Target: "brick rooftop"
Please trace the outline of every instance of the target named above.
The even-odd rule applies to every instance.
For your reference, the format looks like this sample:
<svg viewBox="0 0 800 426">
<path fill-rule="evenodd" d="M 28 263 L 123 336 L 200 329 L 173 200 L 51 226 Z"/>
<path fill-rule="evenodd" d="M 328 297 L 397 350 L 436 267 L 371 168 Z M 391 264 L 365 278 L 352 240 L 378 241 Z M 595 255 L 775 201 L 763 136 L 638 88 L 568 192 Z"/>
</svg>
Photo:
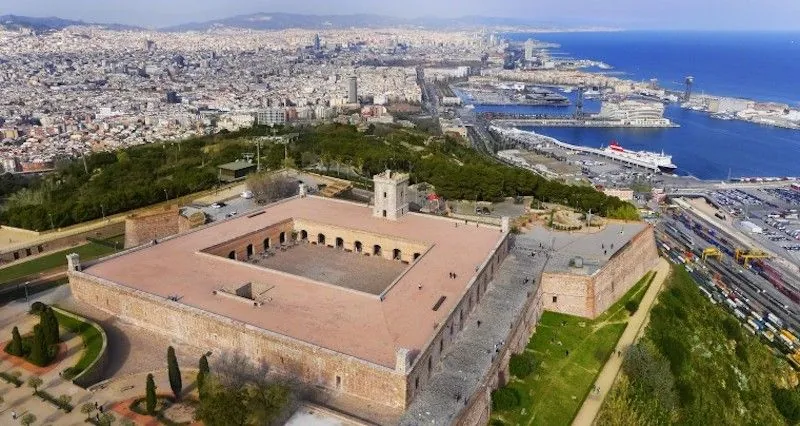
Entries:
<svg viewBox="0 0 800 426">
<path fill-rule="evenodd" d="M 432 216 L 408 214 L 395 221 L 373 218 L 370 206 L 316 197 L 292 199 L 265 207 L 264 214 L 243 216 L 217 223 L 162 242 L 90 265 L 83 270 L 87 274 L 163 297 L 179 295 L 182 303 L 393 369 L 397 349 L 422 350 L 434 333 L 436 325 L 445 321 L 449 312 L 461 299 L 476 270 L 489 256 L 503 237 L 499 228 L 470 225 Z M 392 237 L 415 240 L 427 245 L 431 248 L 409 268 L 381 300 L 378 296 L 357 292 L 245 263 L 205 254 L 198 251 L 287 219 L 305 219 L 325 224 Z M 224 287 L 235 287 L 246 282 L 262 282 L 276 285 L 270 292 L 271 300 L 260 307 L 250 307 L 232 299 L 213 295 L 211 291 Z M 431 309 L 442 295 L 447 299 L 436 312 Z M 458 274 L 456 279 L 449 278 L 450 271 Z"/>
</svg>

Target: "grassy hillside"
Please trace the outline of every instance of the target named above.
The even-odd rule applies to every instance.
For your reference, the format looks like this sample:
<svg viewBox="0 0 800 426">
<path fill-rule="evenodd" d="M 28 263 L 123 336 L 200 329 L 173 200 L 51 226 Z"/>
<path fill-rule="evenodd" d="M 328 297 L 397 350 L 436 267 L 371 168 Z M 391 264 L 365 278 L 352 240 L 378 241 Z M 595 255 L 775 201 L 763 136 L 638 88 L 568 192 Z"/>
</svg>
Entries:
<svg viewBox="0 0 800 426">
<path fill-rule="evenodd" d="M 794 374 L 786 362 L 772 354 L 767 346 L 741 327 L 737 320 L 701 295 L 691 277 L 682 267 L 676 267 L 651 314 L 651 319 L 642 340 L 626 352 L 621 375 L 605 402 L 597 421 L 599 425 L 675 424 L 718 425 L 750 424 L 755 425 L 795 424 L 800 418 L 800 400 L 796 390 L 784 390 Z"/>
</svg>

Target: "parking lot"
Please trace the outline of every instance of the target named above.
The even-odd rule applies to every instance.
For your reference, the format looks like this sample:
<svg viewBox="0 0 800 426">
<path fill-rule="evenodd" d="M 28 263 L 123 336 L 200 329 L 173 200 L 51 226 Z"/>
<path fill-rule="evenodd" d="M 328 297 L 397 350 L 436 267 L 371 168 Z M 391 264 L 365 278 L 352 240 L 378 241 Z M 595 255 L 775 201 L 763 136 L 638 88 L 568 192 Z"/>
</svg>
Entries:
<svg viewBox="0 0 800 426">
<path fill-rule="evenodd" d="M 762 242 L 766 248 L 777 253 L 784 253 L 788 259 L 800 266 L 800 219 L 797 214 L 800 209 L 800 190 L 788 186 L 779 188 L 717 190 L 709 192 L 709 198 L 719 207 L 719 211 L 714 215 L 719 219 L 734 224 L 737 228 Z M 741 223 L 744 221 L 752 223 L 756 228 L 760 228 L 761 232 L 752 232 L 753 226 Z"/>
</svg>

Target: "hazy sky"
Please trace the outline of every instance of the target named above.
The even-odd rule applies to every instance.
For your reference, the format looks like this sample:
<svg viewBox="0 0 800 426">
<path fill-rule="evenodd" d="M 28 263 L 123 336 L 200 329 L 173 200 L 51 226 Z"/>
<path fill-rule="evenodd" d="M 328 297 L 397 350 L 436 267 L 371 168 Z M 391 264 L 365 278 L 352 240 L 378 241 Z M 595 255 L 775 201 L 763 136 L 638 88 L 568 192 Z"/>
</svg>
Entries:
<svg viewBox="0 0 800 426">
<path fill-rule="evenodd" d="M 111 22 L 156 27 L 196 21 L 203 21 L 256 12 L 282 12 L 320 14 L 374 13 L 406 17 L 430 16 L 451 17 L 474 15 L 523 18 L 539 22 L 550 22 L 568 25 L 608 25 L 629 28 L 673 29 L 781 29 L 800 30 L 800 0 L 399 0 L 132 0 L 0 0 L 0 15 L 8 13 L 35 16 L 52 16 L 96 22 Z"/>
</svg>

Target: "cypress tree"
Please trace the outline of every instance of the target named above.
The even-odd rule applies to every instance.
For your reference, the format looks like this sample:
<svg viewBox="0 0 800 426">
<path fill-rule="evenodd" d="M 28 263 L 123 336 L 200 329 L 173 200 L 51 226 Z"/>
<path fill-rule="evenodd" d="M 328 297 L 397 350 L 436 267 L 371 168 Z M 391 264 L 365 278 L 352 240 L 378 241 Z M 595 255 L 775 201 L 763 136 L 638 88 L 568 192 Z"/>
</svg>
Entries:
<svg viewBox="0 0 800 426">
<path fill-rule="evenodd" d="M 58 323 L 52 308 L 47 307 L 40 313 L 40 325 L 42 326 L 46 344 L 48 348 L 53 345 L 58 343 L 59 340 Z"/>
<path fill-rule="evenodd" d="M 174 348 L 169 345 L 167 357 L 168 365 L 168 373 L 170 385 L 172 391 L 176 399 L 180 399 L 182 388 L 182 380 Z"/>
<path fill-rule="evenodd" d="M 156 388 L 152 374 L 148 374 L 146 381 L 146 410 L 148 414 L 153 415 L 155 414 L 156 405 L 157 401 L 156 394 Z"/>
<path fill-rule="evenodd" d="M 36 325 L 34 328 L 34 335 L 29 358 L 30 362 L 39 366 L 47 365 L 49 356 L 45 339 L 44 331 L 41 325 Z"/>
<path fill-rule="evenodd" d="M 51 325 L 50 331 L 52 334 L 52 339 L 53 343 L 60 343 L 60 337 L 59 324 L 58 319 L 52 307 L 48 307 L 49 316 Z"/>
<path fill-rule="evenodd" d="M 210 371 L 208 361 L 205 354 L 200 357 L 199 363 L 199 371 L 197 376 L 197 380 L 198 392 L 202 399 L 204 392 L 204 382 Z"/>
<path fill-rule="evenodd" d="M 9 353 L 16 356 L 23 356 L 23 351 L 22 340 L 19 332 L 18 327 L 14 326 L 12 332 L 12 340 L 8 350 Z"/>
</svg>

